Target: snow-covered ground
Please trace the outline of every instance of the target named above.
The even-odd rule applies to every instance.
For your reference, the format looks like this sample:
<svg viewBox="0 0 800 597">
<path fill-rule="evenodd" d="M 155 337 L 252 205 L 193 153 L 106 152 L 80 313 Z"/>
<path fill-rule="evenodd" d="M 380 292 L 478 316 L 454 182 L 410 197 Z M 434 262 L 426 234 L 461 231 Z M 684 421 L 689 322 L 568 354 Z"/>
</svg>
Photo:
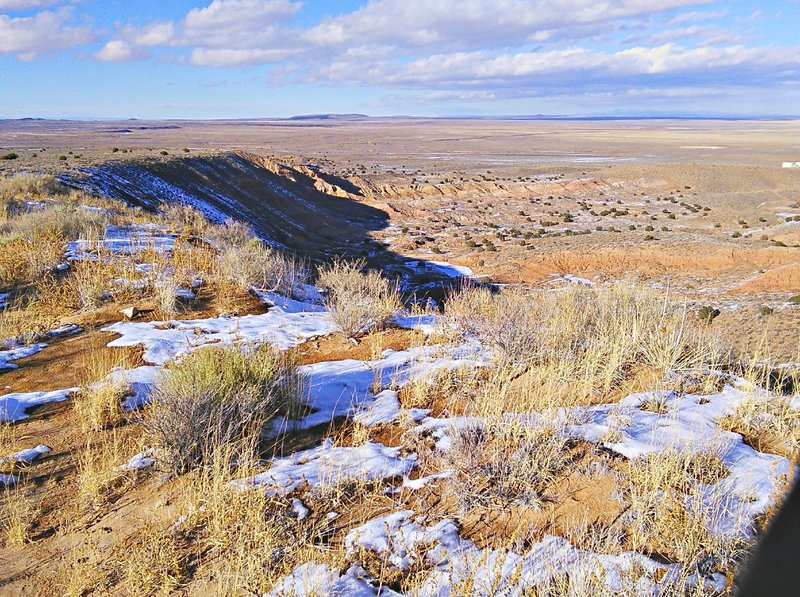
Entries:
<svg viewBox="0 0 800 597">
<path fill-rule="evenodd" d="M 110 343 L 110 347 L 142 345 L 145 350 L 143 358 L 147 363 L 161 365 L 184 356 L 204 345 L 215 343 L 246 343 L 269 342 L 282 350 L 296 346 L 308 339 L 333 333 L 336 328 L 329 314 L 314 304 L 304 304 L 287 298 L 282 304 L 277 304 L 264 314 L 235 317 L 223 315 L 205 319 L 144 322 L 119 322 L 103 329 L 121 336 Z"/>
<path fill-rule="evenodd" d="M 105 251 L 109 253 L 120 255 L 133 255 L 148 250 L 164 253 L 174 250 L 177 236 L 154 224 L 142 224 L 140 225 L 120 226 L 108 225 L 105 230 L 103 238 L 95 240 L 82 239 L 70 242 L 67 247 L 66 254 L 67 261 L 73 261 L 98 258 L 97 251 Z"/>
<path fill-rule="evenodd" d="M 459 345 L 420 346 L 403 350 L 386 350 L 374 361 L 346 360 L 316 363 L 299 368 L 305 382 L 310 412 L 301 419 L 277 421 L 273 433 L 330 424 L 337 417 L 351 417 L 363 425 L 398 424 L 409 425 L 411 445 L 391 447 L 372 442 L 356 446 L 338 446 L 328 437 L 321 445 L 271 460 L 264 472 L 234 482 L 236 486 L 292 497 L 295 511 L 305 517 L 312 506 L 291 495 L 316 486 L 359 480 L 382 483 L 387 494 L 416 489 L 454 474 L 447 469 L 413 481 L 408 475 L 419 465 L 413 438 L 431 436 L 439 450 L 448 450 L 453 432 L 468 423 L 482 423 L 474 418 L 433 418 L 427 410 L 402 408 L 396 391 L 408 382 L 428 379 L 438 370 L 483 366 L 492 356 L 473 340 Z M 469 579 L 476 595 L 522 595 L 524 587 L 544 586 L 561 573 L 570 572 L 570 583 L 602 579 L 608 590 L 654 594 L 680 578 L 721 590 L 726 581 L 719 573 L 702 578 L 685 574 L 677 564 L 667 566 L 636 552 L 604 555 L 579 549 L 561 537 L 548 536 L 522 552 L 483 548 L 460 536 L 457 524 L 451 520 L 427 520 L 423 514 L 404 509 L 381 516 L 351 530 L 344 541 L 354 555 L 359 549 L 374 551 L 399 570 L 423 560 L 428 571 L 416 595 L 450 595 Z M 708 396 L 645 393 L 631 395 L 615 404 L 563 409 L 559 414 L 569 435 L 603 446 L 632 460 L 657 452 L 673 450 L 686 453 L 714 451 L 729 473 L 712 485 L 702 486 L 692 495 L 703 502 L 716 535 L 741 537 L 751 534 L 753 520 L 771 506 L 778 488 L 792 470 L 787 458 L 755 451 L 738 434 L 723 430 L 717 422 L 754 393 L 765 392 L 730 377 L 721 392 Z M 210 343 L 271 342 L 283 350 L 336 330 L 330 316 L 318 303 L 297 301 L 273 295 L 266 298 L 272 306 L 268 314 L 187 321 L 117 323 L 105 329 L 121 335 L 108 346 L 143 345 L 145 361 L 151 365 L 111 374 L 126 377 L 133 389 L 126 406 L 133 409 L 147 401 L 157 375 L 165 363 Z M 340 594 L 353 595 L 392 595 L 397 593 L 380 588 L 357 563 L 344 571 L 308 561 L 276 584 L 272 595 Z M 442 323 L 432 316 L 397 316 L 396 323 L 429 331 Z M 150 453 L 136 455 L 128 465 L 133 469 L 152 464 Z M 509 415 L 518 424 L 536 424 L 536 416 Z M 659 413 L 642 408 L 651 401 L 659 402 Z"/>
<path fill-rule="evenodd" d="M 77 391 L 80 388 L 74 387 L 65 389 L 47 392 L 43 391 L 37 392 L 19 392 L 0 395 L 0 422 L 4 423 L 9 422 L 18 421 L 27 418 L 26 410 L 35 406 L 53 402 L 58 402 L 66 400 L 69 395 Z"/>
<path fill-rule="evenodd" d="M 13 361 L 35 355 L 49 345 L 47 342 L 39 342 L 27 344 L 19 344 L 18 340 L 14 338 L 8 338 L 1 341 L 0 344 L 1 348 L 0 353 L 0 371 L 7 369 L 14 369 L 18 367 Z M 61 326 L 50 331 L 43 335 L 42 340 L 49 339 L 53 339 L 62 336 L 75 334 L 81 331 L 81 328 L 73 324 L 69 324 Z"/>
</svg>

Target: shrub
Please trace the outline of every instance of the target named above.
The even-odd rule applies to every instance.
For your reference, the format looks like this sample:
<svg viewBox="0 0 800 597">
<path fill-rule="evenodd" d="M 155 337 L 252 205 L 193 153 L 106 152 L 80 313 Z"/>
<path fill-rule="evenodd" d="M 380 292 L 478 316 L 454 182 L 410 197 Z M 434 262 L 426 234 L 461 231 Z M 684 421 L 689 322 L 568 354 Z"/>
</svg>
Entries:
<svg viewBox="0 0 800 597">
<path fill-rule="evenodd" d="M 13 160 L 18 159 L 19 155 L 18 154 L 13 152 L 9 152 L 0 156 L 0 159 L 5 160 Z"/>
<path fill-rule="evenodd" d="M 762 305 L 759 309 L 759 313 L 763 318 L 763 316 L 767 316 L 773 314 L 774 310 L 770 307 L 766 305 Z"/>
<path fill-rule="evenodd" d="M 795 295 L 791 297 L 788 300 L 789 303 L 795 305 L 800 305 L 800 295 Z"/>
<path fill-rule="evenodd" d="M 468 425 L 456 431 L 451 448 L 443 453 L 444 467 L 455 471 L 451 490 L 462 507 L 467 509 L 480 505 L 507 507 L 513 504 L 522 504 L 537 508 L 543 503 L 545 493 L 568 462 L 568 452 L 571 442 L 564 426 L 541 421 L 531 425 L 509 425 L 507 421 L 498 420 L 486 423 Z"/>
<path fill-rule="evenodd" d="M 300 406 L 300 380 L 293 362 L 269 345 L 247 346 L 206 346 L 192 353 L 179 363 L 170 364 L 156 383 L 151 407 L 144 413 L 143 426 L 160 459 L 178 474 L 208 461 L 215 449 L 232 445 L 238 447 L 257 438 L 267 422 L 280 413 L 287 413 Z"/>
<path fill-rule="evenodd" d="M 717 317 L 721 314 L 720 310 L 710 306 L 702 306 L 697 312 L 697 318 L 704 322 L 710 323 Z"/>
<path fill-rule="evenodd" d="M 295 259 L 284 255 L 270 248 L 257 239 L 251 238 L 242 245 L 234 244 L 222 249 L 218 258 L 219 274 L 244 290 L 254 289 L 278 292 L 290 297 L 303 298 L 302 286 L 307 280 L 307 273 L 303 264 Z"/>
<path fill-rule="evenodd" d="M 375 271 L 364 272 L 365 262 L 361 260 L 353 262 L 337 260 L 330 265 L 322 269 L 319 274 L 319 284 L 326 291 L 325 302 L 335 322 L 348 337 L 356 337 L 374 328 L 380 329 L 386 322 L 400 307 L 399 293 L 396 285 L 389 282 Z"/>
</svg>

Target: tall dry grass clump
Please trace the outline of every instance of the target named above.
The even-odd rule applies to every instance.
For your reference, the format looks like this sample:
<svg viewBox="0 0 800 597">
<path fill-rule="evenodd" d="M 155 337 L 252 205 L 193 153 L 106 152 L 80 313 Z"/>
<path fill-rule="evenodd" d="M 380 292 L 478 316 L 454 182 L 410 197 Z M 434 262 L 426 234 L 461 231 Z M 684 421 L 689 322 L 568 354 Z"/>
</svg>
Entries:
<svg viewBox="0 0 800 597">
<path fill-rule="evenodd" d="M 494 349 L 498 384 L 503 383 L 513 389 L 516 403 L 536 406 L 539 400 L 549 400 L 551 405 L 584 403 L 602 398 L 644 369 L 654 370 L 662 376 L 673 370 L 714 368 L 722 361 L 715 339 L 708 330 L 696 328 L 685 316 L 685 310 L 660 299 L 647 290 L 623 285 L 599 288 L 571 287 L 550 291 L 533 291 L 521 288 L 511 288 L 495 293 L 485 288 L 466 288 L 453 295 L 446 304 L 445 313 L 451 323 L 464 335 L 476 337 L 486 346 Z M 519 393 L 528 394 L 522 400 Z"/>
<path fill-rule="evenodd" d="M 364 271 L 365 264 L 363 260 L 349 262 L 337 260 L 320 270 L 318 283 L 325 291 L 325 303 L 337 325 L 348 337 L 356 337 L 366 332 L 381 328 L 400 307 L 401 303 L 397 286 L 393 284 L 374 271 Z"/>
<path fill-rule="evenodd" d="M 0 506 L 0 529 L 3 533 L 4 544 L 9 547 L 25 545 L 30 539 L 30 533 L 40 513 L 40 503 L 34 496 L 27 494 L 23 488 L 10 488 L 4 485 L 2 499 L 2 506 Z"/>
<path fill-rule="evenodd" d="M 664 554 L 687 566 L 705 565 L 709 570 L 725 571 L 733 568 L 741 557 L 746 546 L 741 533 L 749 528 L 745 515 L 741 512 L 738 519 L 733 500 L 723 492 L 710 488 L 729 474 L 721 458 L 714 451 L 702 452 L 666 450 L 629 461 L 628 473 L 630 484 L 629 497 L 630 505 L 630 526 L 628 530 L 633 549 L 647 553 Z M 735 518 L 734 528 L 722 533 L 719 529 L 721 516 Z"/>
<path fill-rule="evenodd" d="M 122 350 L 99 349 L 91 352 L 83 357 L 82 366 L 83 385 L 72 401 L 84 434 L 90 431 L 99 431 L 119 423 L 124 417 L 122 401 L 131 389 L 122 372 L 135 366 L 134 360 L 129 352 Z"/>
<path fill-rule="evenodd" d="M 69 188 L 64 185 L 54 176 L 46 174 L 19 173 L 12 176 L 0 179 L 0 199 L 14 199 L 51 197 L 57 195 L 65 195 L 69 193 Z"/>
<path fill-rule="evenodd" d="M 218 258 L 219 275 L 232 282 L 243 290 L 255 289 L 281 293 L 286 296 L 302 298 L 300 289 L 307 280 L 307 270 L 300 261 L 272 249 L 257 239 L 251 238 L 243 244 L 232 244 L 221 248 Z"/>
<path fill-rule="evenodd" d="M 71 205 L 56 204 L 37 211 L 21 213 L 8 219 L 0 225 L 0 287 L 34 282 L 43 274 L 51 271 L 65 260 L 64 253 L 68 241 L 75 240 L 83 235 L 94 233 L 103 226 L 106 217 L 102 214 L 87 211 Z"/>
<path fill-rule="evenodd" d="M 166 204 L 162 206 L 162 216 L 167 223 L 178 229 L 183 236 L 205 236 L 211 225 L 207 218 L 199 211 L 189 206 L 176 203 L 171 204 Z"/>
<path fill-rule="evenodd" d="M 301 404 L 301 381 L 292 360 L 269 345 L 227 346 L 202 347 L 180 362 L 169 365 L 156 384 L 152 403 L 143 416 L 144 429 L 162 461 L 178 474 L 207 461 L 214 447 L 236 444 L 251 436 L 258 436 L 268 421 L 278 414 L 291 412 Z"/>
</svg>

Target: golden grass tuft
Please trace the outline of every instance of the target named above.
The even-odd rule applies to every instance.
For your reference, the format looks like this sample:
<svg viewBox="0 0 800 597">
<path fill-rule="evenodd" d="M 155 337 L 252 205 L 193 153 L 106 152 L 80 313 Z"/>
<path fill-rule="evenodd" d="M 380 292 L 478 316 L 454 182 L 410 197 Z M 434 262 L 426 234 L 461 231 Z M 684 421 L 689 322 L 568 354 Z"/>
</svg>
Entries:
<svg viewBox="0 0 800 597">
<path fill-rule="evenodd" d="M 375 271 L 364 271 L 365 261 L 348 262 L 341 260 L 336 260 L 319 271 L 319 284 L 326 292 L 326 304 L 335 323 L 348 336 L 354 338 L 374 329 L 380 330 L 392 315 L 401 307 L 400 298 L 396 284 L 392 284 Z"/>
<path fill-rule="evenodd" d="M 40 508 L 35 496 L 27 494 L 24 488 L 4 487 L 3 492 L 3 501 L 0 510 L 0 526 L 2 530 L 5 545 L 11 547 L 25 545 L 30 539 L 30 533 L 40 513 Z"/>
<path fill-rule="evenodd" d="M 100 431 L 121 422 L 124 417 L 122 401 L 129 392 L 129 385 L 121 376 L 122 370 L 133 368 L 135 364 L 129 351 L 102 348 L 93 351 L 83 358 L 82 367 L 83 382 L 81 389 L 74 398 L 73 403 L 83 432 Z"/>
<path fill-rule="evenodd" d="M 448 318 L 464 335 L 477 337 L 485 345 L 494 349 L 496 358 L 497 383 L 505 388 L 499 394 L 508 398 L 501 409 L 525 410 L 538 407 L 579 405 L 600 401 L 621 387 L 644 367 L 663 377 L 670 371 L 704 370 L 718 366 L 723 360 L 716 340 L 708 330 L 695 327 L 687 320 L 684 310 L 663 301 L 650 291 L 626 285 L 600 288 L 569 287 L 552 291 L 532 291 L 512 287 L 496 294 L 485 288 L 465 288 L 451 298 L 446 305 L 445 312 Z"/>
</svg>

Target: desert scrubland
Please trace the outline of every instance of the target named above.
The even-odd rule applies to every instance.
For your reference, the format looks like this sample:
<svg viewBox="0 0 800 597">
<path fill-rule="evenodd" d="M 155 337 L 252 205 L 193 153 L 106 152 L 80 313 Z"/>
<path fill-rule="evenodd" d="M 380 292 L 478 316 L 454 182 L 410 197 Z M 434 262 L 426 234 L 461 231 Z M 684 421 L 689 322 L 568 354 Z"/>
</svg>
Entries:
<svg viewBox="0 0 800 597">
<path fill-rule="evenodd" d="M 739 571 L 792 484 L 800 446 L 800 169 L 781 167 L 800 158 L 797 121 L 693 120 L 459 120 L 331 117 L 272 121 L 0 121 L 0 423 L 0 592 L 7 594 L 454 595 L 725 595 L 735 591 Z"/>
</svg>

